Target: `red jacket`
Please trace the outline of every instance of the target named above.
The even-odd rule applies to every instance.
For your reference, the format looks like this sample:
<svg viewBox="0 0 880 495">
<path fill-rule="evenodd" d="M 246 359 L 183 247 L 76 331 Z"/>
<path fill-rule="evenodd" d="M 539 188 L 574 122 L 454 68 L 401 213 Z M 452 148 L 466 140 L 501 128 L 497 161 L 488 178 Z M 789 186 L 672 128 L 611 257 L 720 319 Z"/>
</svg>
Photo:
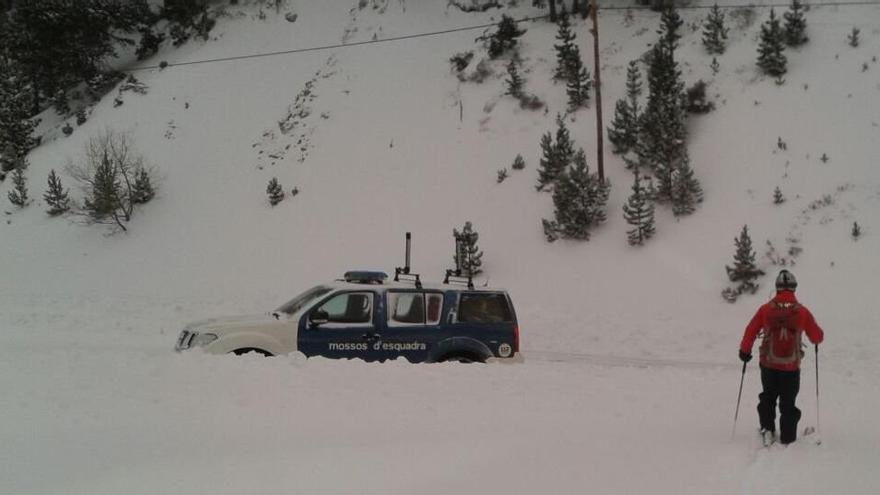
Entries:
<svg viewBox="0 0 880 495">
<path fill-rule="evenodd" d="M 817 324 L 813 316 L 807 308 L 799 304 L 793 292 L 784 290 L 778 292 L 772 300 L 760 307 L 746 328 L 740 346 L 741 351 L 750 354 L 753 344 L 760 332 L 764 330 L 762 342 L 760 348 L 760 365 L 764 367 L 787 371 L 791 371 L 799 369 L 801 351 L 798 347 L 791 358 L 780 358 L 773 353 L 773 346 L 776 342 L 786 338 L 793 338 L 796 343 L 800 343 L 801 333 L 805 333 L 811 342 L 815 344 L 821 343 L 824 338 L 824 332 Z M 770 330 L 773 326 L 774 317 L 778 321 L 782 313 L 786 327 L 791 327 L 783 330 L 782 334 L 771 337 Z"/>
</svg>

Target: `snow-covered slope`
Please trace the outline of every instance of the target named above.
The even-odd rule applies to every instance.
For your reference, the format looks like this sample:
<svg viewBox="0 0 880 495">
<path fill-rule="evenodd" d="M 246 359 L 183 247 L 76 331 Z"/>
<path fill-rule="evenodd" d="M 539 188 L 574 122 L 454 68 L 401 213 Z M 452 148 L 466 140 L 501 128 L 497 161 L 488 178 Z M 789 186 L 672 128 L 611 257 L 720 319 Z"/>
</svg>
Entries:
<svg viewBox="0 0 880 495">
<path fill-rule="evenodd" d="M 730 13 L 731 40 L 714 77 L 692 24 L 700 22 L 706 10 L 683 10 L 686 26 L 679 55 L 687 84 L 706 79 L 718 109 L 690 120 L 690 158 L 707 196 L 697 213 L 679 220 L 658 209 L 658 235 L 642 248 L 627 247 L 621 208 L 632 181 L 618 157 L 606 156 L 606 171 L 613 183 L 608 222 L 587 242 L 545 242 L 539 221 L 553 214 L 550 196 L 535 192 L 540 137 L 565 107 L 564 87 L 552 85 L 554 25 L 527 22 L 522 51 L 527 88 L 547 103 L 548 111 L 525 111 L 503 94 L 504 61 L 493 63 L 495 74 L 482 84 L 458 82 L 446 59 L 469 48 L 484 57 L 477 30 L 273 56 L 189 65 L 177 63 L 400 37 L 495 22 L 503 11 L 520 18 L 537 14 L 524 0 L 520 7 L 467 14 L 441 1 L 293 2 L 260 20 L 251 1 L 227 9 L 209 41 L 165 50 L 145 64 L 172 63 L 164 70 L 133 71 L 150 88 L 147 95 L 125 94 L 119 108 L 108 97 L 93 108 L 88 122 L 67 137 L 47 118 L 44 143 L 28 157 L 31 195 L 40 196 L 47 173 L 78 157 L 86 139 L 106 128 L 131 131 L 136 145 L 162 177 L 159 197 L 137 213 L 124 235 L 70 218 L 47 218 L 40 203 L 4 216 L 0 229 L 0 379 L 4 415 L 0 425 L 0 493 L 281 493 L 394 493 L 464 491 L 651 493 L 873 493 L 878 482 L 877 428 L 869 414 L 880 406 L 874 283 L 880 270 L 875 220 L 880 209 L 880 176 L 871 152 L 880 134 L 880 6 L 813 7 L 808 14 L 809 44 L 787 53 L 790 65 L 784 86 L 756 74 L 756 35 L 769 10 Z M 300 290 L 354 267 L 390 269 L 403 263 L 403 232 L 414 233 L 414 268 L 437 280 L 452 258 L 452 230 L 468 220 L 479 230 L 486 280 L 510 290 L 520 319 L 526 363 L 507 366 L 420 366 L 280 358 L 267 360 L 172 354 L 173 337 L 190 319 L 273 308 Z M 760 384 L 754 364 L 746 377 L 737 435 L 729 440 L 740 369 L 735 353 L 744 324 L 767 295 L 776 269 L 766 256 L 768 240 L 785 257 L 791 246 L 801 247 L 793 268 L 801 283 L 798 293 L 828 333 L 821 351 L 821 447 L 807 440 L 784 450 L 755 453 L 753 409 Z M 653 43 L 659 16 L 649 11 L 606 10 L 601 15 L 604 110 L 607 120 L 623 90 L 626 65 Z M 766 272 L 760 292 L 730 305 L 720 298 L 737 233 L 747 223 Z M 594 108 L 567 117 L 573 136 L 595 166 Z M 817 424 L 812 356 L 802 379 L 803 426 Z M 300 194 L 270 209 L 264 189 L 272 176 Z M 592 68 L 592 44 L 582 20 L 574 24 L 585 62 Z M 519 152 L 528 166 L 496 184 L 496 170 L 509 166 Z M 844 39 L 853 26 L 861 28 L 861 45 L 852 49 Z M 292 112 L 302 116 L 287 135 L 277 125 Z M 774 207 L 771 194 L 778 185 L 789 201 Z M 861 240 L 848 235 L 854 220 L 864 227 Z"/>
</svg>

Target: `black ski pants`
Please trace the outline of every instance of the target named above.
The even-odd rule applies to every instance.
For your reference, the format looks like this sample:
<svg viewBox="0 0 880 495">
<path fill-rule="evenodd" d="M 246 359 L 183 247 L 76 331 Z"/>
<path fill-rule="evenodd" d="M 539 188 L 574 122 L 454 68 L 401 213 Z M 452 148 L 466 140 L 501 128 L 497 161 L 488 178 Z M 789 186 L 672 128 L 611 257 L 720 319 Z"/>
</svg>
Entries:
<svg viewBox="0 0 880 495">
<path fill-rule="evenodd" d="M 799 391 L 800 383 L 800 370 L 790 371 L 784 371 L 767 368 L 761 366 L 761 377 L 763 392 L 759 394 L 759 403 L 757 407 L 761 428 L 772 431 L 776 431 L 775 422 L 777 399 L 779 403 L 780 417 L 779 439 L 781 443 L 786 444 L 795 441 L 797 436 L 797 425 L 802 413 L 795 405 L 796 397 Z"/>
</svg>

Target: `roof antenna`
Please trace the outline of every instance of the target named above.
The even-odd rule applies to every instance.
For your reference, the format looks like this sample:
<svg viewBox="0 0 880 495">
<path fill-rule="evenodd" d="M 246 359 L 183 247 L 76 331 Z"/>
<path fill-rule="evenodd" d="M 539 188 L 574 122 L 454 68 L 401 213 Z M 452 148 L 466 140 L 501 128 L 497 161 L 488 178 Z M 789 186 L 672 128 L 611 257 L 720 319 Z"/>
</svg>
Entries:
<svg viewBox="0 0 880 495">
<path fill-rule="evenodd" d="M 411 233 L 406 231 L 405 267 L 396 267 L 394 281 L 400 281 L 400 275 L 411 275 L 414 280 L 416 288 L 422 289 L 422 286 L 419 274 L 411 274 Z"/>
</svg>

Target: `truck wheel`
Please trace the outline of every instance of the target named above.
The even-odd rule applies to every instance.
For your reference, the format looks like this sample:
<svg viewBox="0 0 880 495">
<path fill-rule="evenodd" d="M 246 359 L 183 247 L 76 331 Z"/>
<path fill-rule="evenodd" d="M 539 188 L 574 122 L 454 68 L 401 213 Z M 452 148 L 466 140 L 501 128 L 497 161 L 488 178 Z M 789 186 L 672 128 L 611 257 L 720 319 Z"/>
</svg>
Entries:
<svg viewBox="0 0 880 495">
<path fill-rule="evenodd" d="M 437 362 L 448 362 L 471 363 L 485 363 L 485 359 L 482 358 L 474 354 L 468 353 L 456 353 L 454 354 L 450 354 L 442 358 Z"/>
<path fill-rule="evenodd" d="M 233 354 L 238 355 L 244 355 L 250 353 L 255 353 L 261 355 L 265 357 L 270 357 L 274 355 L 262 349 L 254 348 L 243 348 L 232 351 Z"/>
</svg>

